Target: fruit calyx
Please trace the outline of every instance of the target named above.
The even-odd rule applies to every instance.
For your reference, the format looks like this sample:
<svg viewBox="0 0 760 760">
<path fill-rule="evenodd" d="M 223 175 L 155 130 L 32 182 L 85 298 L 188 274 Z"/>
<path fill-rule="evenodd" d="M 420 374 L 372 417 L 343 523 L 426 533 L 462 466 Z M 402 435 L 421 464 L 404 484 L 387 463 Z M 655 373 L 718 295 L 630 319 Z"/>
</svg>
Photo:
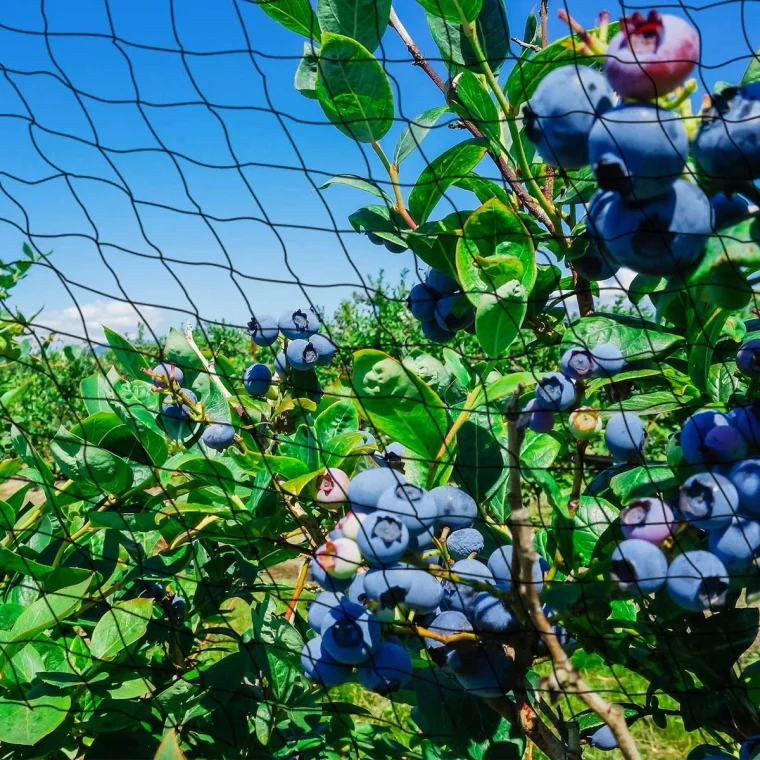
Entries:
<svg viewBox="0 0 760 760">
<path fill-rule="evenodd" d="M 662 42 L 664 25 L 661 15 L 657 10 L 651 10 L 646 17 L 641 12 L 636 12 L 631 16 L 622 16 L 620 23 L 629 47 L 634 53 L 643 54 L 656 52 Z"/>
</svg>

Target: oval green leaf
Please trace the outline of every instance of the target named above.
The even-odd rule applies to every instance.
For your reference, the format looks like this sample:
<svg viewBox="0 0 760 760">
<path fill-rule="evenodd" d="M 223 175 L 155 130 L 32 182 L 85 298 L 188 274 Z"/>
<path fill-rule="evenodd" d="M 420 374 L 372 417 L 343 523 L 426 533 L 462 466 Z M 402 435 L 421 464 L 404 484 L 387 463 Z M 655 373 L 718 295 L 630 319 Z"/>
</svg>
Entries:
<svg viewBox="0 0 760 760">
<path fill-rule="evenodd" d="M 317 16 L 323 33 L 333 33 L 352 38 L 365 47 L 369 52 L 373 52 L 377 47 L 388 25 L 391 6 L 391 0 L 317 0 Z"/>
<path fill-rule="evenodd" d="M 462 24 L 463 20 L 472 21 L 476 19 L 483 5 L 483 0 L 418 0 L 428 13 L 435 17 L 439 17 L 460 25 Z"/>
<path fill-rule="evenodd" d="M 427 110 L 415 118 L 402 132 L 397 142 L 394 154 L 394 164 L 397 166 L 416 150 L 443 114 L 449 110 L 447 106 L 439 106 Z"/>
<path fill-rule="evenodd" d="M 54 731 L 66 718 L 71 705 L 71 698 L 67 696 L 44 695 L 36 698 L 26 698 L 12 699 L 9 695 L 0 699 L 0 742 L 19 745 L 32 746 Z"/>
<path fill-rule="evenodd" d="M 146 598 L 138 598 L 116 604 L 100 619 L 96 625 L 91 638 L 91 654 L 95 660 L 111 660 L 127 647 L 141 639 L 145 635 L 151 618 L 154 600 Z"/>
<path fill-rule="evenodd" d="M 309 38 L 319 41 L 321 32 L 318 20 L 307 0 L 253 0 L 257 5 L 271 18 L 285 28 Z"/>
</svg>

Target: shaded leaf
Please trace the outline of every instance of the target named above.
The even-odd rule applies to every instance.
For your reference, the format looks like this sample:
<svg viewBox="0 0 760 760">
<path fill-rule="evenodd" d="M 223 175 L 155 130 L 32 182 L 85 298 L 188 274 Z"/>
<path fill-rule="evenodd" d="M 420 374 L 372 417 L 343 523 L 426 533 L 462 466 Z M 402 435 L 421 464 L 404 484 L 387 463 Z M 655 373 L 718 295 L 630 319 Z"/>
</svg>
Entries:
<svg viewBox="0 0 760 760">
<path fill-rule="evenodd" d="M 153 599 L 143 598 L 139 598 L 115 604 L 97 623 L 91 637 L 91 655 L 97 660 L 111 660 L 124 649 L 137 641 L 145 635 L 151 618 L 153 603 Z"/>
</svg>

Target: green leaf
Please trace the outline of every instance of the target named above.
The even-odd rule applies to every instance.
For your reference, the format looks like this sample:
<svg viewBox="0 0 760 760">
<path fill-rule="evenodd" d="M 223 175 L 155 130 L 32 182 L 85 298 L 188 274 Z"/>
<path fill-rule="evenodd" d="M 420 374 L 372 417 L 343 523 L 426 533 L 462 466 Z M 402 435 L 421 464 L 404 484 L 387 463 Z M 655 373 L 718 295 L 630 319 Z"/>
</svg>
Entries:
<svg viewBox="0 0 760 760">
<path fill-rule="evenodd" d="M 742 85 L 750 84 L 760 80 L 760 50 L 754 52 L 754 54 L 744 74 L 740 83 Z"/>
<path fill-rule="evenodd" d="M 182 369 L 185 375 L 184 382 L 186 387 L 192 384 L 196 373 L 205 372 L 204 366 L 197 354 L 191 347 L 184 334 L 171 327 L 164 349 L 165 362 L 174 363 Z"/>
<path fill-rule="evenodd" d="M 186 760 L 186 756 L 181 750 L 176 729 L 170 729 L 164 736 L 154 757 L 153 760 Z"/>
<path fill-rule="evenodd" d="M 391 204 L 395 203 L 386 192 L 374 181 L 366 180 L 354 175 L 336 175 L 321 185 L 319 189 L 325 189 L 334 184 L 341 184 L 356 188 L 370 193 L 386 200 Z"/>
<path fill-rule="evenodd" d="M 394 359 L 382 352 L 374 350 L 363 350 L 354 353 L 354 370 L 353 383 L 356 395 L 355 401 L 360 414 L 379 430 L 415 453 L 430 460 L 435 458 L 447 431 L 447 415 L 443 403 L 433 390 Z"/>
<path fill-rule="evenodd" d="M 345 432 L 338 435 L 333 438 L 321 448 L 321 455 L 325 467 L 341 467 L 347 456 L 351 455 L 352 459 L 356 459 L 356 454 L 350 454 L 365 440 L 363 434 L 358 432 Z"/>
<path fill-rule="evenodd" d="M 444 20 L 436 10 L 432 10 L 427 14 L 427 21 L 433 38 L 441 53 L 441 57 L 452 75 L 468 68 L 478 74 L 482 73 L 482 69 L 469 41 L 464 34 L 460 19 Z M 510 37 L 508 20 L 503 0 L 484 0 L 476 24 L 477 35 L 487 61 L 494 72 L 498 71 L 509 56 Z"/>
<path fill-rule="evenodd" d="M 388 25 L 391 6 L 391 0 L 317 0 L 317 16 L 323 33 L 333 33 L 352 38 L 365 47 L 369 52 L 373 52 L 377 47 Z"/>
<path fill-rule="evenodd" d="M 443 114 L 449 111 L 448 106 L 438 106 L 425 111 L 414 119 L 402 132 L 398 139 L 395 149 L 393 162 L 397 167 L 419 147 Z"/>
<path fill-rule="evenodd" d="M 558 198 L 559 203 L 566 205 L 574 205 L 587 203 L 593 195 L 597 188 L 597 183 L 591 166 L 587 166 L 575 171 L 569 171 L 566 173 L 567 179 L 565 184 L 562 188 Z"/>
<path fill-rule="evenodd" d="M 722 229 L 708 238 L 705 253 L 699 266 L 688 278 L 691 283 L 709 282 L 711 273 L 721 265 L 730 262 L 734 269 L 740 266 L 746 266 L 754 268 L 760 267 L 760 215 L 756 214 L 740 222 Z"/>
<path fill-rule="evenodd" d="M 486 147 L 482 140 L 471 139 L 458 144 L 449 149 L 429 163 L 422 172 L 409 195 L 408 203 L 410 215 L 419 224 L 423 224 L 427 219 L 446 191 L 455 181 L 471 172 L 483 158 L 486 152 Z"/>
<path fill-rule="evenodd" d="M 574 346 L 583 346 L 591 349 L 603 343 L 610 343 L 619 348 L 629 362 L 645 359 L 659 359 L 669 354 L 684 342 L 684 337 L 657 324 L 640 318 L 612 314 L 586 316 L 573 322 L 565 332 L 560 349 L 562 351 Z"/>
<path fill-rule="evenodd" d="M 8 696 L 0 696 L 0 742 L 18 745 L 32 746 L 54 731 L 66 718 L 71 705 L 71 698 L 67 696 L 55 696 L 51 694 L 32 698 L 26 697 L 15 700 Z"/>
<path fill-rule="evenodd" d="M 509 195 L 503 186 L 492 180 L 484 178 L 473 172 L 457 180 L 454 184 L 457 187 L 474 193 L 482 205 L 491 199 L 496 198 L 506 205 L 510 205 Z"/>
<path fill-rule="evenodd" d="M 366 48 L 351 38 L 326 32 L 322 38 L 323 45 L 319 54 L 316 94 L 325 115 L 344 134 L 357 141 L 367 143 L 380 140 L 392 126 L 394 115 L 393 97 L 389 81 L 381 65 Z"/>
<path fill-rule="evenodd" d="M 412 233 L 407 235 L 406 241 L 409 246 L 422 261 L 437 270 L 456 278 L 456 250 L 458 242 L 462 235 L 462 228 L 471 212 L 457 212 L 450 214 L 438 221 L 422 224 Z"/>
<path fill-rule="evenodd" d="M 524 288 L 516 279 L 501 286 L 492 294 L 483 294 L 478 302 L 475 323 L 477 337 L 485 353 L 492 358 L 497 358 L 509 347 L 518 335 L 527 311 L 527 294 Z"/>
<path fill-rule="evenodd" d="M 151 618 L 154 600 L 145 598 L 138 598 L 116 604 L 100 618 L 92 634 L 90 647 L 92 656 L 95 660 L 110 660 L 117 656 L 122 650 L 141 639 L 145 635 Z"/>
<path fill-rule="evenodd" d="M 155 466 L 162 466 L 168 457 L 168 446 L 164 433 L 156 421 L 155 415 L 150 408 L 146 408 L 146 403 L 133 392 L 135 388 L 126 383 L 122 383 L 114 385 L 114 394 L 117 400 L 110 402 L 109 406 L 142 446 Z"/>
<path fill-rule="evenodd" d="M 333 404 L 320 414 L 315 421 L 315 429 L 316 437 L 322 444 L 326 444 L 333 438 L 344 433 L 357 431 L 359 424 L 356 407 L 350 399 L 343 399 Z"/>
<path fill-rule="evenodd" d="M 730 671 L 732 666 L 752 644 L 757 634 L 760 620 L 760 611 L 756 608 L 739 608 L 721 610 L 707 618 L 697 617 L 691 620 L 687 651 L 690 659 L 707 663 L 712 671 L 722 675 Z"/>
<path fill-rule="evenodd" d="M 104 376 L 99 372 L 82 380 L 80 384 L 80 397 L 84 403 L 89 414 L 94 414 L 101 411 L 111 411 L 107 400 L 112 397 L 112 390 L 110 385 Z"/>
<path fill-rule="evenodd" d="M 483 0 L 418 0 L 428 13 L 433 15 L 461 25 L 463 18 L 469 21 L 475 20 L 479 13 L 483 4 Z"/>
<path fill-rule="evenodd" d="M 316 82 L 318 63 L 319 48 L 314 46 L 312 42 L 304 42 L 304 48 L 303 55 L 297 67 L 294 82 L 294 87 L 305 97 L 316 100 Z"/>
<path fill-rule="evenodd" d="M 465 70 L 454 79 L 452 85 L 453 91 L 449 98 L 451 109 L 465 120 L 472 122 L 485 136 L 493 153 L 498 155 L 502 152 L 501 131 L 501 123 L 498 110 L 488 89 L 476 75 L 469 71 Z"/>
<path fill-rule="evenodd" d="M 140 370 L 144 369 L 150 369 L 151 368 L 148 362 L 141 352 L 136 348 L 125 338 L 118 333 L 103 325 L 104 334 L 122 368 L 130 378 L 137 380 L 148 381 L 151 378 Z"/>
<path fill-rule="evenodd" d="M 289 30 L 313 39 L 318 42 L 320 40 L 321 32 L 318 20 L 307 0 L 254 0 L 255 4 L 259 6 L 265 13 L 282 26 Z"/>
<path fill-rule="evenodd" d="M 610 482 L 611 489 L 624 505 L 632 500 L 648 496 L 653 496 L 659 493 L 667 491 L 679 485 L 680 481 L 677 475 L 668 466 L 649 464 L 645 466 L 640 466 L 615 475 Z"/>
<path fill-rule="evenodd" d="M 461 485 L 478 503 L 488 499 L 497 489 L 507 474 L 506 424 L 495 416 L 475 414 L 459 430 L 456 441 L 456 458 L 453 471 L 456 479 Z"/>
</svg>

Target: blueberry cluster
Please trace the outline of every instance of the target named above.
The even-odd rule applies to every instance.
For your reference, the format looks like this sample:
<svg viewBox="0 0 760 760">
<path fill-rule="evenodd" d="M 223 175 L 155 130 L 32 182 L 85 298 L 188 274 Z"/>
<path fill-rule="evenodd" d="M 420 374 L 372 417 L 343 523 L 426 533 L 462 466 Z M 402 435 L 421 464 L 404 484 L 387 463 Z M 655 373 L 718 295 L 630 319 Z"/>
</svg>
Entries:
<svg viewBox="0 0 760 760">
<path fill-rule="evenodd" d="M 157 582 L 145 582 L 145 588 L 144 595 L 154 599 L 166 612 L 171 618 L 178 622 L 182 621 L 185 618 L 187 609 L 185 600 L 162 584 Z"/>
<path fill-rule="evenodd" d="M 453 673 L 463 688 L 476 695 L 490 697 L 505 694 L 513 686 L 513 664 L 499 642 L 520 632 L 520 622 L 506 600 L 512 588 L 512 546 L 498 547 L 485 562 L 477 559 L 485 551 L 486 540 L 480 531 L 472 527 L 479 512 L 475 501 L 458 487 L 442 486 L 428 491 L 407 481 L 404 475 L 390 467 L 365 469 L 351 479 L 339 469 L 326 469 L 315 499 L 325 506 L 345 505 L 347 510 L 323 546 L 315 551 L 310 575 L 323 589 L 309 608 L 309 623 L 318 635 L 303 649 L 302 662 L 307 676 L 327 687 L 347 681 L 356 665 L 360 683 L 373 690 L 386 695 L 408 683 L 413 673 L 409 652 L 397 639 L 383 638 L 383 627 L 395 622 L 403 626 L 414 615 L 414 622 L 425 627 L 424 640 L 431 661 Z M 540 589 L 548 565 L 542 558 L 533 570 L 534 581 Z M 456 638 L 459 633 L 488 633 L 488 642 L 477 641 L 474 636 Z M 441 570 L 441 561 L 450 572 L 443 581 L 433 569 Z"/>
<path fill-rule="evenodd" d="M 474 330 L 475 310 L 461 290 L 456 280 L 449 275 L 430 268 L 426 275 L 424 283 L 419 283 L 412 288 L 406 302 L 413 316 L 420 321 L 423 334 L 430 340 L 436 342 L 446 342 L 454 338 L 458 330 L 466 330 L 470 331 Z"/>
<path fill-rule="evenodd" d="M 525 109 L 526 133 L 547 163 L 567 171 L 591 164 L 599 188 L 588 204 L 584 238 L 589 242 L 583 255 L 572 262 L 580 274 L 593 281 L 612 277 L 621 265 L 647 275 L 672 275 L 695 266 L 702 257 L 707 239 L 718 223 L 732 223 L 749 214 L 745 200 L 719 193 L 712 203 L 700 187 L 682 178 L 689 153 L 689 139 L 680 113 L 648 101 L 666 96 L 687 79 L 699 56 L 698 32 L 681 18 L 652 11 L 645 17 L 640 12 L 622 20 L 622 31 L 610 42 L 603 74 L 587 67 L 565 66 L 551 71 L 541 82 Z M 731 180 L 760 178 L 760 147 L 756 144 L 754 120 L 760 113 L 760 84 L 730 89 L 713 98 L 713 108 L 696 136 L 692 152 L 704 171 L 716 179 Z M 625 100 L 614 105 L 615 91 Z"/>
</svg>

